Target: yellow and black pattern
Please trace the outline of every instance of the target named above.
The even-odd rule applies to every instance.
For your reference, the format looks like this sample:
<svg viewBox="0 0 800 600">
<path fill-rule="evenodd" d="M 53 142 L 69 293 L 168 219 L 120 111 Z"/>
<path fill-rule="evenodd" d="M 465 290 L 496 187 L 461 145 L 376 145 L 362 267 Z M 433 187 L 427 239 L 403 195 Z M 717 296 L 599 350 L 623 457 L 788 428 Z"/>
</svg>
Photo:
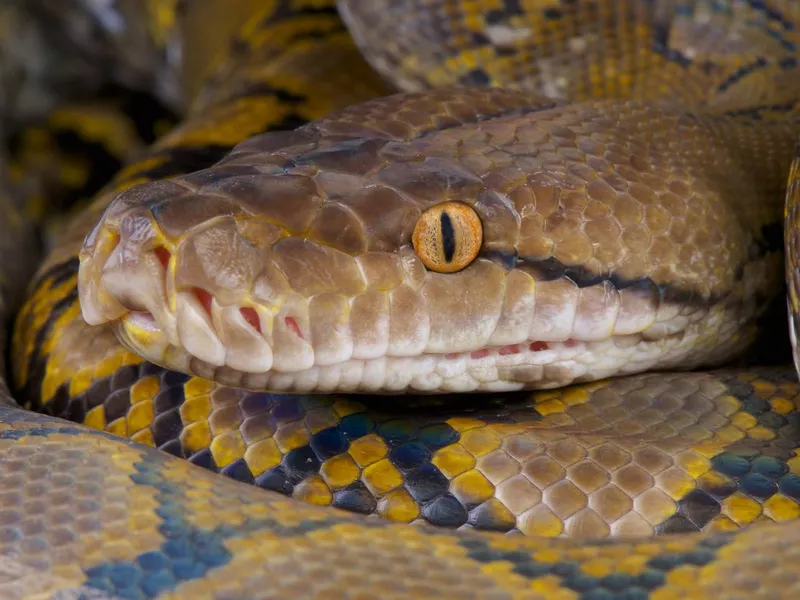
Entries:
<svg viewBox="0 0 800 600">
<path fill-rule="evenodd" d="M 90 328 L 81 320 L 77 294 L 77 253 L 83 233 L 115 193 L 143 181 L 199 170 L 214 163 L 239 141 L 263 131 L 288 128 L 388 90 L 360 59 L 330 0 L 262 2 L 234 43 L 232 60 L 195 76 L 211 83 L 198 95 L 183 124 L 156 142 L 145 157 L 126 166 L 67 230 L 64 238 L 46 259 L 17 318 L 12 349 L 13 379 L 19 400 L 47 417 L 13 407 L 0 407 L 0 490 L 0 553 L 9 563 L 0 584 L 0 596 L 12 598 L 279 598 L 283 597 L 390 598 L 613 598 L 794 597 L 800 590 L 796 565 L 800 557 L 800 386 L 790 368 L 716 371 L 692 374 L 651 374 L 540 393 L 471 398 L 468 406 L 443 397 L 400 407 L 365 397 L 276 395 L 233 389 L 159 368 L 122 349 L 108 328 Z M 551 539 L 563 535 L 578 538 L 637 537 L 627 542 Z M 473 65 L 476 59 L 465 53 L 458 64 Z M 516 3 L 505 2 L 504 10 L 523 11 Z M 671 55 L 664 59 L 680 68 L 682 61 Z M 771 31 L 779 20 L 766 11 Z M 494 534 L 452 530 L 486 529 Z"/>
<path fill-rule="evenodd" d="M 800 516 L 800 481 L 791 468 L 800 435 L 800 387 L 790 369 L 684 375 L 654 375 L 550 392 L 451 398 L 421 398 L 410 406 L 382 398 L 312 395 L 290 396 L 236 390 L 143 363 L 120 367 L 79 394 L 58 393 L 45 408 L 46 413 L 137 440 L 228 477 L 313 503 L 401 521 L 547 536 L 566 535 L 597 538 L 740 528 L 757 519 L 783 521 Z M 642 440 L 658 440 L 659 449 Z"/>
<path fill-rule="evenodd" d="M 158 138 L 168 132 L 176 124 L 176 115 L 150 95 L 117 86 L 109 86 L 90 99 L 58 107 L 42 121 L 27 125 L 13 132 L 8 140 L 10 178 L 24 196 L 28 215 L 37 222 L 55 215 L 60 219 L 67 213 L 79 210 L 119 171 L 129 158 L 141 153 Z"/>
<path fill-rule="evenodd" d="M 378 0 L 367 3 L 360 0 L 343 0 L 340 4 L 345 21 L 371 64 L 402 90 L 413 91 L 448 85 L 520 86 L 548 96 L 578 101 L 593 98 L 622 98 L 656 102 L 666 101 L 688 106 L 708 105 L 722 111 L 767 112 L 793 106 L 797 98 L 797 84 L 782 74 L 795 69 L 798 8 L 791 0 L 774 0 L 766 2 L 712 2 L 681 0 L 673 3 L 552 0 L 532 3 L 508 0 L 459 4 L 458 10 L 450 10 L 447 0 Z M 437 14 L 436 18 L 418 20 L 420 13 Z"/>
<path fill-rule="evenodd" d="M 154 450 L 104 433 L 1 406 L 0 446 L 6 458 L 0 471 L 6 503 L 0 535 L 0 553 L 9 558 L 0 590 L 7 598 L 49 598 L 68 593 L 87 598 L 252 598 L 333 596 L 340 598 L 386 597 L 395 598 L 599 598 L 623 596 L 636 598 L 733 597 L 758 591 L 768 596 L 791 597 L 797 589 L 795 533 L 799 520 L 736 531 L 672 536 L 613 544 L 541 538 L 510 537 L 407 526 L 317 507 L 230 481 Z M 771 471 L 752 461 L 754 475 Z M 743 510 L 739 518 L 759 519 Z M 798 481 L 796 472 L 785 480 Z"/>
</svg>

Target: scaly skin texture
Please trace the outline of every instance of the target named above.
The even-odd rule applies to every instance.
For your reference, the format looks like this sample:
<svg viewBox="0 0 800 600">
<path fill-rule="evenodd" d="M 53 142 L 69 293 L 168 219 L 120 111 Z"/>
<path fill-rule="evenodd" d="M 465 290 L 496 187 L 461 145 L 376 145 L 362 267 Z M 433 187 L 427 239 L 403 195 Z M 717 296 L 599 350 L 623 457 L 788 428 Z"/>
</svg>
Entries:
<svg viewBox="0 0 800 600">
<path fill-rule="evenodd" d="M 96 597 L 579 598 L 627 593 L 635 597 L 793 597 L 800 589 L 796 568 L 800 521 L 797 445 L 799 389 L 791 369 L 641 375 L 544 392 L 485 397 L 370 398 L 363 395 L 285 396 L 247 391 L 158 367 L 120 347 L 110 326 L 88 327 L 77 300 L 77 253 L 82 240 L 115 195 L 142 181 L 197 171 L 175 183 L 159 183 L 138 190 L 206 185 L 202 178 L 219 170 L 246 172 L 265 157 L 265 140 L 297 140 L 298 132 L 255 138 L 229 157 L 227 165 L 206 170 L 235 144 L 264 130 L 290 127 L 387 91 L 363 66 L 340 23 L 317 2 L 276 2 L 246 25 L 230 62 L 214 74 L 179 128 L 156 144 L 147 157 L 124 170 L 87 211 L 76 219 L 41 267 L 17 321 L 13 351 L 15 385 L 30 407 L 86 423 L 92 429 L 9 407 L 0 418 L 4 507 L 0 543 L 6 562 L 0 589 L 4 597 L 52 597 L 57 592 Z M 753 264 L 777 261 L 761 234 L 779 200 L 762 207 L 732 199 L 725 213 L 708 215 L 708 235 L 735 236 L 725 253 L 741 257 L 743 243 Z M 751 317 L 760 303 L 735 285 L 736 277 L 704 264 L 705 280 L 684 271 L 682 283 L 704 290 L 713 284 L 723 291 L 709 306 L 751 305 Z M 777 171 L 749 156 L 746 163 L 768 188 L 733 170 L 729 182 L 717 177 L 706 200 L 733 188 L 767 196 Z M 729 123 L 689 139 L 720 157 L 722 165 L 743 165 L 739 150 L 721 141 L 740 132 Z M 768 296 L 777 279 L 767 272 L 765 287 L 745 271 L 740 279 Z M 750 149 L 774 139 L 780 152 L 784 134 L 777 128 L 773 139 L 752 130 Z M 637 540 L 605 541 L 550 539 L 562 533 L 577 539 L 629 534 Z M 524 532 L 528 537 L 451 530 L 458 527 Z M 300 500 L 387 517 L 390 521 L 364 518 Z M 263 231 L 254 223 L 234 219 L 237 235 Z M 677 125 L 684 121 L 667 106 L 662 113 L 643 111 Z M 369 123 L 358 104 L 344 126 Z M 440 194 L 433 170 L 422 182 Z M 690 175 L 704 154 L 681 165 Z M 226 192 L 216 199 L 220 203 L 242 198 Z M 399 153 L 415 144 L 392 140 Z M 337 165 L 356 169 L 340 152 Z M 188 457 L 205 471 L 167 454 Z M 496 99 L 515 98 L 513 93 L 494 92 Z M 230 480 L 252 481 L 270 492 Z M 345 59 L 349 69 L 333 69 Z"/>
<path fill-rule="evenodd" d="M 781 273 L 773 255 L 759 247 L 764 227 L 779 220 L 782 179 L 766 177 L 791 155 L 795 134 L 783 121 L 757 128 L 726 119 L 625 102 L 554 103 L 522 91 L 469 89 L 392 97 L 356 106 L 288 134 L 275 133 L 248 140 L 210 169 L 162 182 L 138 186 L 117 197 L 83 246 L 79 283 L 83 315 L 91 325 L 113 321 L 124 345 L 157 364 L 236 386 L 273 391 L 449 392 L 553 387 L 655 368 L 693 367 L 728 360 L 752 339 L 752 320 L 778 290 Z M 484 224 L 482 252 L 477 260 L 456 274 L 428 272 L 410 246 L 411 231 L 422 211 L 452 197 L 473 206 Z M 749 171 L 740 152 L 768 139 L 775 149 Z M 241 314 L 242 307 L 257 313 L 256 327 Z M 212 297 L 206 307 L 197 290 Z"/>
</svg>

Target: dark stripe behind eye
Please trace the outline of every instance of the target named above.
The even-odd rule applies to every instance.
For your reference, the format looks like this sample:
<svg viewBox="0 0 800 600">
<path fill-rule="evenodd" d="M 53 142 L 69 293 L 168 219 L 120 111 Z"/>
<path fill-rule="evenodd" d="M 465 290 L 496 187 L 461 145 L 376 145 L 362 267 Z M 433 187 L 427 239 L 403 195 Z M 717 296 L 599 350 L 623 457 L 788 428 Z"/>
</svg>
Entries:
<svg viewBox="0 0 800 600">
<path fill-rule="evenodd" d="M 443 211 L 440 216 L 440 220 L 443 250 L 445 259 L 448 263 L 452 262 L 456 248 L 454 231 L 452 222 L 449 214 L 445 211 Z"/>
</svg>

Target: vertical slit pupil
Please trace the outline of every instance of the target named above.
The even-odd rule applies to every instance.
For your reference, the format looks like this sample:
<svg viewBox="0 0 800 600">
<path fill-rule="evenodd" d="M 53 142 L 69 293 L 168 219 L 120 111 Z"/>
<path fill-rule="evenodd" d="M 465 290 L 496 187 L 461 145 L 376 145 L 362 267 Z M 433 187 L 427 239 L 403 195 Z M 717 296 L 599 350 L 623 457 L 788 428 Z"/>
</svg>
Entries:
<svg viewBox="0 0 800 600">
<path fill-rule="evenodd" d="M 455 254 L 456 246 L 455 235 L 452 221 L 450 216 L 445 210 L 440 215 L 440 222 L 443 252 L 446 262 L 451 263 Z"/>
</svg>

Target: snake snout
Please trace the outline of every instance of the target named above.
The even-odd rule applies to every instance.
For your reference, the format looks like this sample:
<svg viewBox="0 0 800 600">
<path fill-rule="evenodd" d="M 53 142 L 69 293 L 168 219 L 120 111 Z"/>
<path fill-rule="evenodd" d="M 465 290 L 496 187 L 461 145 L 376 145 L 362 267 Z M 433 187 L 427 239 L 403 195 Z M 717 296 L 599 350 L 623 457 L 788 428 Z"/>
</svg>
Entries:
<svg viewBox="0 0 800 600">
<path fill-rule="evenodd" d="M 149 315 L 170 338 L 175 339 L 175 324 L 167 309 L 166 296 L 166 268 L 163 258 L 163 248 L 158 243 L 158 233 L 146 211 L 131 209 L 116 227 L 107 221 L 102 222 L 87 239 L 81 254 L 81 264 L 79 274 L 79 292 L 82 311 L 85 321 L 91 325 L 96 325 L 117 320 L 130 313 Z"/>
<path fill-rule="evenodd" d="M 280 226 L 240 209 L 235 202 L 193 186 L 193 179 L 147 183 L 120 194 L 85 241 L 81 254 L 79 293 L 84 318 L 91 326 L 111 322 L 120 341 L 134 352 L 155 363 L 186 372 L 202 373 L 213 379 L 217 371 L 265 376 L 276 369 L 283 372 L 307 369 L 326 358 L 324 349 L 311 346 L 308 290 L 297 290 L 287 283 L 285 268 L 301 279 L 311 271 L 317 271 L 336 280 L 336 266 L 331 264 L 326 250 L 298 252 L 296 237 L 279 243 L 286 235 L 286 222 Z M 216 171 L 217 179 L 223 179 L 227 173 Z M 201 171 L 194 178 L 205 177 Z"/>
<path fill-rule="evenodd" d="M 186 193 L 186 189 L 171 182 L 159 181 L 133 187 L 118 195 L 86 238 L 80 252 L 79 289 L 80 303 L 84 319 L 92 326 L 117 320 L 130 311 L 145 311 L 163 318 L 165 274 L 163 255 L 156 250 L 163 247 L 163 237 L 154 221 L 151 207 L 161 200 Z M 156 304 L 156 297 L 163 301 Z"/>
</svg>

